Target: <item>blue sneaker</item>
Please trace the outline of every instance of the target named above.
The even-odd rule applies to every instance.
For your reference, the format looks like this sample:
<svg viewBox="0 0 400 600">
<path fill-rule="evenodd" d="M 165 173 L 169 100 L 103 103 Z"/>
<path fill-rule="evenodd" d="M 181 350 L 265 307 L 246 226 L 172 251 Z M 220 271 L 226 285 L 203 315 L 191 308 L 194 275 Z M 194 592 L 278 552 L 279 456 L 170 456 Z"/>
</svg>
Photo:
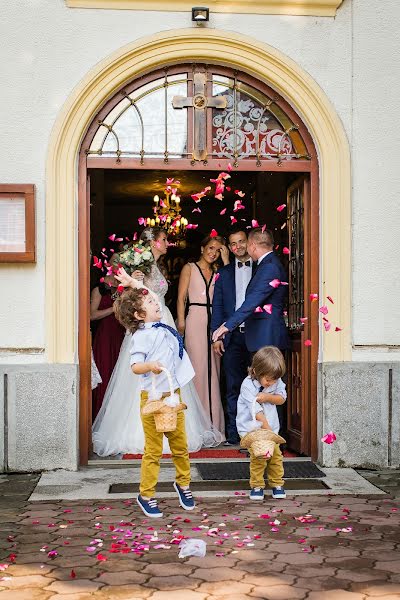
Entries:
<svg viewBox="0 0 400 600">
<path fill-rule="evenodd" d="M 195 503 L 190 489 L 184 489 L 175 482 L 174 482 L 173 486 L 177 493 L 179 498 L 179 502 L 182 508 L 189 511 L 193 510 L 195 507 Z"/>
<path fill-rule="evenodd" d="M 137 498 L 137 503 L 140 507 L 145 515 L 149 517 L 155 518 L 159 518 L 163 517 L 163 513 L 159 509 L 157 504 L 157 500 L 155 498 L 151 498 L 148 500 L 143 499 L 140 493 Z"/>
<path fill-rule="evenodd" d="M 286 497 L 286 493 L 284 488 L 280 486 L 278 486 L 273 488 L 272 489 L 272 498 L 277 499 L 285 499 Z"/>
<path fill-rule="evenodd" d="M 250 491 L 249 496 L 250 500 L 257 501 L 262 501 L 264 498 L 264 489 L 260 488 L 252 488 Z"/>
</svg>

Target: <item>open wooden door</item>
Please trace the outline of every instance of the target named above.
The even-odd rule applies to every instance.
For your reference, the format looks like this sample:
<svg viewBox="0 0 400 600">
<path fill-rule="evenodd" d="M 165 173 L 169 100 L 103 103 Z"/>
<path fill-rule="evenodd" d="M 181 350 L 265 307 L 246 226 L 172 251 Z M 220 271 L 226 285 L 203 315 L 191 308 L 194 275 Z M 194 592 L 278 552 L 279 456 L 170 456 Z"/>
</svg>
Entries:
<svg viewBox="0 0 400 600">
<path fill-rule="evenodd" d="M 318 238 L 313 240 L 314 227 L 312 221 L 310 175 L 302 175 L 287 189 L 287 222 L 290 252 L 288 280 L 289 284 L 288 325 L 292 346 L 288 356 L 288 389 L 287 422 L 287 439 L 289 447 L 302 454 L 313 455 L 316 442 L 314 438 L 316 434 L 316 376 L 318 349 L 318 318 L 311 320 L 309 295 L 318 291 L 318 244 Z M 306 339 L 312 339 L 312 346 L 304 346 Z M 308 318 L 304 324 L 300 321 L 304 318 Z"/>
</svg>

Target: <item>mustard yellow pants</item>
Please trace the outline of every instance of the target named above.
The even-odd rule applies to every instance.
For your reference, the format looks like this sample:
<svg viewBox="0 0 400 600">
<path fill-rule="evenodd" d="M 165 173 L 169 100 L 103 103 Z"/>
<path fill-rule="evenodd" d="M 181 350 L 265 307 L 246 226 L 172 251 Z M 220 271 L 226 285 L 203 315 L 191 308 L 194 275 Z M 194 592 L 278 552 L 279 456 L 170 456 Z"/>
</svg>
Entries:
<svg viewBox="0 0 400 600">
<path fill-rule="evenodd" d="M 279 445 L 275 444 L 274 452 L 271 458 L 267 460 L 267 459 L 255 457 L 250 448 L 250 488 L 265 488 L 265 481 L 264 479 L 265 469 L 267 473 L 268 484 L 271 488 L 284 485 L 284 478 L 283 457 Z"/>
<path fill-rule="evenodd" d="M 188 486 L 190 483 L 190 466 L 186 435 L 184 411 L 178 412 L 177 419 L 177 427 L 175 431 L 163 433 L 156 430 L 154 415 L 142 415 L 142 409 L 148 398 L 148 393 L 145 391 L 141 391 L 141 417 L 144 433 L 145 443 L 144 452 L 141 463 L 140 489 L 140 495 L 147 497 L 153 497 L 158 480 L 163 446 L 163 436 L 165 435 L 168 439 L 173 461 L 176 471 L 176 482 L 181 486 Z M 180 394 L 180 390 L 176 392 Z"/>
</svg>

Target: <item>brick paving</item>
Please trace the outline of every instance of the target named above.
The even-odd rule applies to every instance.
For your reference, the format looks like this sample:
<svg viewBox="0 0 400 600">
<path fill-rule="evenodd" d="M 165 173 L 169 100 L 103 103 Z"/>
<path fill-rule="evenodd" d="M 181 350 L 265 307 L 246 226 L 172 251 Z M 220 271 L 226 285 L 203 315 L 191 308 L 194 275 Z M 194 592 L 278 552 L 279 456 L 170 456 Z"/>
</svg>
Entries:
<svg viewBox="0 0 400 600">
<path fill-rule="evenodd" d="M 145 519 L 133 500 L 28 502 L 28 498 L 38 479 L 38 475 L 0 475 L 0 600 L 215 600 L 369 600 L 400 600 L 400 471 L 388 471 L 362 473 L 365 477 L 389 493 L 385 496 L 304 496 L 275 501 L 267 497 L 263 504 L 251 503 L 246 496 L 237 494 L 219 501 L 215 499 L 198 499 L 198 508 L 190 514 L 180 510 L 175 500 L 168 499 L 160 501 L 165 517 L 157 521 Z M 207 543 L 206 557 L 178 558 L 178 543 L 184 537 L 203 538 Z"/>
</svg>

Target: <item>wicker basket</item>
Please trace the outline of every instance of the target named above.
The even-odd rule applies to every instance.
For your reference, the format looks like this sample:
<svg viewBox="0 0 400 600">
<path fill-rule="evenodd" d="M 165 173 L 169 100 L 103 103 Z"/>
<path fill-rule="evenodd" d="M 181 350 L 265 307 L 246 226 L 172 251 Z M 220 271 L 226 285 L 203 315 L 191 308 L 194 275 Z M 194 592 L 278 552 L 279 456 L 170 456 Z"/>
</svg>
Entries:
<svg viewBox="0 0 400 600">
<path fill-rule="evenodd" d="M 246 448 L 251 450 L 255 457 L 259 458 L 260 457 L 269 458 L 273 455 L 275 444 L 280 444 L 285 443 L 286 440 L 277 434 L 269 430 L 262 429 L 258 429 L 243 436 L 240 443 L 241 447 Z"/>
<path fill-rule="evenodd" d="M 156 378 L 152 372 L 152 398 L 161 398 L 156 400 L 149 400 L 143 408 L 141 413 L 144 415 L 149 415 L 153 413 L 157 432 L 163 432 L 161 433 L 175 431 L 177 427 L 177 418 L 178 412 L 184 410 L 188 407 L 178 399 L 174 392 L 172 378 L 168 370 L 163 367 L 162 369 L 165 373 L 168 379 L 170 390 L 169 394 L 160 396 L 156 391 Z M 167 403 L 172 401 L 172 406 Z"/>
</svg>

